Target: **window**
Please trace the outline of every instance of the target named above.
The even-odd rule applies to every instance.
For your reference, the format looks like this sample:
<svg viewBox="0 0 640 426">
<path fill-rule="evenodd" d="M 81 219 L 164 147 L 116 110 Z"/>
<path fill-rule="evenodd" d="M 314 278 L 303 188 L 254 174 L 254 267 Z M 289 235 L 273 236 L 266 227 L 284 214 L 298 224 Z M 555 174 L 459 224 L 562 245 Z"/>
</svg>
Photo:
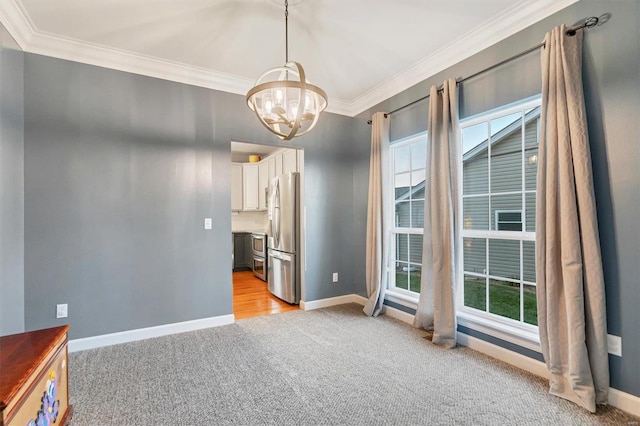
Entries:
<svg viewBox="0 0 640 426">
<path fill-rule="evenodd" d="M 420 290 L 425 194 L 426 153 L 426 133 L 422 133 L 391 144 L 389 153 L 390 163 L 390 176 L 392 180 L 393 217 L 394 221 L 390 230 L 391 238 L 390 263 L 392 271 L 389 278 L 389 290 L 410 297 L 416 297 Z"/>
<path fill-rule="evenodd" d="M 496 210 L 495 212 L 496 218 L 495 216 L 496 229 L 502 231 L 522 231 L 522 210 Z"/>
<path fill-rule="evenodd" d="M 465 120 L 461 124 L 462 144 L 461 165 L 461 230 L 459 234 L 461 248 L 461 257 L 458 269 L 462 271 L 458 285 L 459 311 L 471 318 L 478 318 L 487 323 L 495 322 L 517 330 L 532 331 L 537 324 L 535 264 L 535 210 L 537 161 L 540 108 L 540 97 Z"/>
</svg>

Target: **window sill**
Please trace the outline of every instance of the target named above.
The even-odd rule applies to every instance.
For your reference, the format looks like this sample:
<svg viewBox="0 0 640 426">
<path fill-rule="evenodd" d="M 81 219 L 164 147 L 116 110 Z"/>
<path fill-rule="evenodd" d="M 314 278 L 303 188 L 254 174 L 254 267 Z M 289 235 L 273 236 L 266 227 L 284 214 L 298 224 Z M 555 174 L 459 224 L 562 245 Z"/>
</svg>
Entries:
<svg viewBox="0 0 640 426">
<path fill-rule="evenodd" d="M 411 309 L 416 310 L 418 306 L 418 297 L 413 296 L 409 295 L 399 292 L 391 290 L 386 290 L 384 296 L 385 299 L 390 301 L 404 306 Z"/>
<path fill-rule="evenodd" d="M 539 340 L 539 335 L 537 331 L 524 329 L 516 326 L 513 326 L 495 319 L 483 318 L 482 316 L 460 310 L 456 313 L 457 324 L 462 326 L 488 335 L 534 351 L 540 353 L 541 351 Z M 411 309 L 417 310 L 418 304 L 418 298 L 404 293 L 391 290 L 386 290 L 384 296 L 385 300 L 396 303 Z"/>
<path fill-rule="evenodd" d="M 464 311 L 458 310 L 457 314 L 457 324 L 514 344 L 540 353 L 541 349 L 539 339 L 539 335 L 537 331 L 529 330 L 503 323 L 499 321 L 486 318 L 470 313 Z"/>
</svg>

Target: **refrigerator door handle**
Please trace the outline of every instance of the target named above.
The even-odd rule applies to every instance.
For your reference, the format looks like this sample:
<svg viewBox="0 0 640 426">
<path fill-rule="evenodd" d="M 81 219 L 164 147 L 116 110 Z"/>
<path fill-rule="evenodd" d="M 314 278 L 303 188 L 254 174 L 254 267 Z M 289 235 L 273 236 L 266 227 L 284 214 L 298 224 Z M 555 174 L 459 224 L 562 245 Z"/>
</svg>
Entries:
<svg viewBox="0 0 640 426">
<path fill-rule="evenodd" d="M 275 226 L 274 235 L 276 247 L 280 247 L 280 230 L 281 232 L 280 225 L 281 213 L 280 208 L 281 210 L 280 199 L 280 183 L 279 179 L 276 183 L 274 194 L 274 201 L 273 205 L 274 211 L 274 219 L 273 219 Z"/>
</svg>

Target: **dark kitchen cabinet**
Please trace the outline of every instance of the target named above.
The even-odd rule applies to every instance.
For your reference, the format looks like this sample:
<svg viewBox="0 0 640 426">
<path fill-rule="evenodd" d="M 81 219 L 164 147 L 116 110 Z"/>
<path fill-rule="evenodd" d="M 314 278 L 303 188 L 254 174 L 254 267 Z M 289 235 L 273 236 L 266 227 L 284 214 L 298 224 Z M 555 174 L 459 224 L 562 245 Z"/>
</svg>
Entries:
<svg viewBox="0 0 640 426">
<path fill-rule="evenodd" d="M 233 272 L 251 270 L 252 253 L 251 240 L 251 233 L 245 233 L 233 233 L 234 251 L 234 257 Z"/>
</svg>

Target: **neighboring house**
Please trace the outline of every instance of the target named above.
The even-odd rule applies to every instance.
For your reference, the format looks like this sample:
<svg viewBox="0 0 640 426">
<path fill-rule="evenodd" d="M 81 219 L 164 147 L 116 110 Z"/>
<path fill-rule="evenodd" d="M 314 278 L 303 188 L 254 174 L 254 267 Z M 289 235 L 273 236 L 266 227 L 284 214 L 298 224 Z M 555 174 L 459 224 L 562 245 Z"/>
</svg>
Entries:
<svg viewBox="0 0 640 426">
<path fill-rule="evenodd" d="M 524 156 L 522 150 L 522 126 L 520 117 L 463 154 L 463 193 L 468 194 L 489 194 L 487 178 L 488 172 L 489 138 L 491 142 L 491 182 L 490 195 L 480 196 L 464 205 L 463 221 L 466 228 L 514 231 L 534 231 L 535 221 L 535 193 L 526 194 L 524 204 L 521 193 L 509 194 L 513 182 L 521 182 L 523 170 L 519 165 L 524 164 L 525 188 L 535 189 L 538 147 L 538 137 L 540 125 L 540 107 L 527 111 L 524 118 L 525 132 Z M 485 264 L 484 249 L 474 251 L 471 242 L 467 242 L 465 250 L 465 270 L 471 272 L 486 273 L 483 269 Z M 496 265 L 508 267 L 512 251 L 495 243 L 491 248 L 491 257 Z M 523 258 L 525 271 L 535 269 L 530 257 L 525 252 Z M 523 209 L 526 216 L 526 229 L 523 229 Z M 499 265 L 502 259 L 506 265 Z M 530 250 L 526 245 L 523 250 Z M 482 265 L 475 268 L 471 265 Z M 517 160 L 523 158 L 522 162 Z"/>
<path fill-rule="evenodd" d="M 412 187 L 399 187 L 395 188 L 396 203 L 395 216 L 394 220 L 396 226 L 407 226 L 410 221 L 410 213 L 419 217 L 424 217 L 425 180 Z M 396 259 L 409 259 L 412 262 L 418 263 L 422 263 L 422 238 L 412 238 L 407 245 L 406 234 L 399 234 L 395 237 L 401 240 L 396 243 Z M 409 258 L 409 251 L 414 254 Z"/>
<path fill-rule="evenodd" d="M 517 158 L 522 156 L 522 126 L 519 118 L 491 136 L 491 153 L 492 159 L 491 182 L 491 192 L 509 192 L 508 183 L 520 180 L 522 171 L 518 164 Z M 487 230 L 491 220 L 491 229 L 518 231 L 522 231 L 522 195 L 494 195 L 491 201 L 491 214 L 486 214 L 489 207 L 489 196 L 483 198 L 484 202 L 470 204 L 465 208 L 463 220 L 467 223 L 473 223 Z M 464 193 L 487 193 L 488 138 L 463 154 L 463 175 Z M 410 219 L 410 210 L 413 209 L 413 215 L 424 216 L 425 180 L 414 186 L 394 188 L 396 204 L 394 221 L 396 226 L 408 225 Z M 540 107 L 531 110 L 525 116 L 525 143 L 524 162 L 525 184 L 527 188 L 535 188 L 537 160 Z M 409 250 L 413 253 L 422 253 L 421 241 L 413 238 L 409 244 L 402 240 L 396 246 L 396 259 L 407 259 Z M 527 195 L 526 218 L 531 230 L 535 219 L 535 198 Z M 467 263 L 485 264 L 480 258 L 474 260 L 474 256 L 484 256 L 484 251 L 472 252 L 466 254 Z M 509 259 L 509 253 L 498 253 L 495 259 Z M 470 270 L 473 272 L 484 273 L 484 270 Z M 420 264 L 420 258 L 411 260 Z M 397 238 L 406 238 L 403 234 Z"/>
</svg>

